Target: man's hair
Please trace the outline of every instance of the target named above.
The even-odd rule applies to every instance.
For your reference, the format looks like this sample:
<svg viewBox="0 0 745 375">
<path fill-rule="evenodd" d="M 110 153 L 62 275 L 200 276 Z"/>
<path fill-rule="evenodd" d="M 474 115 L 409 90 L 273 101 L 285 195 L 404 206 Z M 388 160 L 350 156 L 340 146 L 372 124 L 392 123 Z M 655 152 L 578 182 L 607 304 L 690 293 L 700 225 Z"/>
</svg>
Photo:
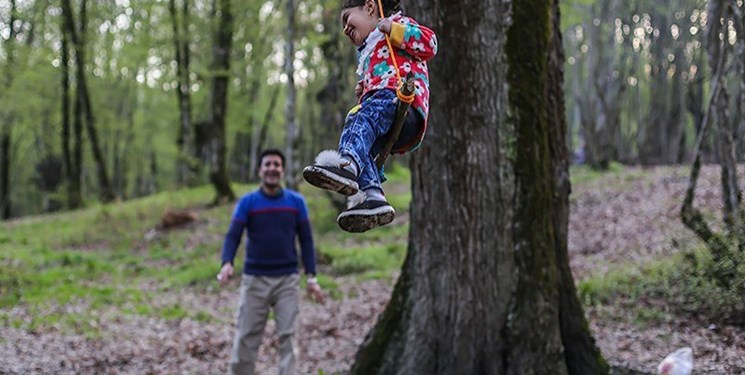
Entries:
<svg viewBox="0 0 745 375">
<path fill-rule="evenodd" d="M 262 151 L 258 160 L 258 167 L 260 168 L 262 164 L 264 157 L 268 155 L 275 155 L 280 157 L 282 164 L 283 169 L 285 165 L 285 157 L 283 153 L 278 149 L 264 149 L 266 150 Z"/>
<path fill-rule="evenodd" d="M 382 2 L 383 10 L 385 15 L 389 16 L 395 12 L 401 11 L 401 0 L 381 0 Z M 349 8 L 363 6 L 366 0 L 343 0 L 341 10 Z M 373 0 L 377 4 L 377 0 Z"/>
</svg>

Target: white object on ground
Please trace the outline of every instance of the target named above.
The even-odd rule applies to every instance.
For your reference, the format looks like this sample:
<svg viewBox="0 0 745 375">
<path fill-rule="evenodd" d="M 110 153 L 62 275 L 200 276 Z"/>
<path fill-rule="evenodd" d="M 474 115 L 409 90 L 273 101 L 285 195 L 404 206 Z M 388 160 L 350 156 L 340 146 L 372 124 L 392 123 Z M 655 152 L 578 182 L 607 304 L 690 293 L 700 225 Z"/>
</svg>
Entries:
<svg viewBox="0 0 745 375">
<path fill-rule="evenodd" d="M 693 368 L 693 360 L 692 349 L 689 347 L 685 347 L 677 350 L 667 356 L 658 366 L 658 375 L 690 375 Z"/>
</svg>

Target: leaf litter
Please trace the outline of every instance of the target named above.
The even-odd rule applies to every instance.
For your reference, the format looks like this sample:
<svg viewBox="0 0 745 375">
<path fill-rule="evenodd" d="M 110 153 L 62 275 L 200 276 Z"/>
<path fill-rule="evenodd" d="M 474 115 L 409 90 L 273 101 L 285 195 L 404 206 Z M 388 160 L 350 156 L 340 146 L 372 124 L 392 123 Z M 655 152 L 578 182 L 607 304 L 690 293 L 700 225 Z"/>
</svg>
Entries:
<svg viewBox="0 0 745 375">
<path fill-rule="evenodd" d="M 102 334 L 94 337 L 51 328 L 39 331 L 27 331 L 12 327 L 10 321 L 30 321 L 32 312 L 21 306 L 4 310 L 0 316 L 0 373 L 7 374 L 203 374 L 226 373 L 232 344 L 235 309 L 238 303 L 238 285 L 235 281 L 225 288 L 190 288 L 167 294 L 157 304 L 164 306 L 177 305 L 188 313 L 186 318 L 168 320 L 120 313 L 115 309 L 102 309 L 95 322 L 89 322 Z M 569 249 L 572 268 L 576 279 L 583 279 L 619 265 L 640 265 L 647 261 L 663 258 L 697 245 L 695 237 L 684 228 L 679 219 L 679 210 L 687 184 L 688 167 L 660 167 L 649 169 L 629 168 L 622 172 L 575 186 L 570 200 Z M 694 374 L 745 374 L 745 329 L 671 316 L 652 325 L 635 322 L 618 303 L 611 306 L 590 306 L 586 311 L 595 340 L 610 364 L 651 373 L 666 355 L 679 347 L 690 346 L 694 350 Z M 386 305 L 395 279 L 358 281 L 351 277 L 340 277 L 335 280 L 339 287 L 339 297 L 318 305 L 302 298 L 296 330 L 295 346 L 299 374 L 344 373 L 352 363 L 356 350 Z M 718 183 L 719 171 L 717 166 L 704 166 L 695 203 L 714 219 L 721 208 Z M 270 320 L 267 325 L 257 364 L 257 374 L 276 372 L 278 343 L 274 323 Z M 55 307 L 74 315 L 82 307 L 72 305 Z M 205 322 L 196 316 L 208 316 Z"/>
</svg>

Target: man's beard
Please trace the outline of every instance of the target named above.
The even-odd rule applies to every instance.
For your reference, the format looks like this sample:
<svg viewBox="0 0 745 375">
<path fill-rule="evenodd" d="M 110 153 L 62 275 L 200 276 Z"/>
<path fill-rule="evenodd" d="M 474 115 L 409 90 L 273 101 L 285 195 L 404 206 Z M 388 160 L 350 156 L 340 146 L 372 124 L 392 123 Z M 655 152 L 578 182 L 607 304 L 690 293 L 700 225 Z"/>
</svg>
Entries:
<svg viewBox="0 0 745 375">
<path fill-rule="evenodd" d="M 263 185 L 268 188 L 273 189 L 279 187 L 281 182 L 281 177 L 278 173 L 277 175 L 268 175 L 263 181 Z M 268 181 L 270 180 L 270 177 L 272 181 Z"/>
</svg>

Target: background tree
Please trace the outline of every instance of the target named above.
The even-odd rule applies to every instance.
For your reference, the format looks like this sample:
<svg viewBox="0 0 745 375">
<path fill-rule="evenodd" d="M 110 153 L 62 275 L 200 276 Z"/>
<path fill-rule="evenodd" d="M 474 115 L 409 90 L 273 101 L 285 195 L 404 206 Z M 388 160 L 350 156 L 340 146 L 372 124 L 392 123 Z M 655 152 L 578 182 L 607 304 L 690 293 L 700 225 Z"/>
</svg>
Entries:
<svg viewBox="0 0 745 375">
<path fill-rule="evenodd" d="M 10 154 L 13 116 L 12 112 L 0 118 L 2 122 L 0 130 L 0 218 L 7 219 L 11 216 L 10 184 L 11 168 L 11 161 Z M 8 54 L 3 81 L 4 92 L 9 93 L 13 78 L 14 56 L 15 52 L 14 47 L 16 35 L 17 7 L 15 0 L 11 0 L 10 6 L 9 33 L 8 37 L 4 41 L 6 53 Z"/>
<path fill-rule="evenodd" d="M 182 0 L 180 16 L 176 4 L 176 0 L 169 0 L 169 10 L 172 24 L 176 66 L 176 72 L 178 87 L 176 91 L 179 106 L 180 118 L 179 135 L 177 141 L 180 153 L 177 169 L 177 178 L 180 184 L 193 185 L 196 181 L 195 173 L 197 168 L 198 158 L 194 158 L 194 131 L 192 123 L 192 114 L 190 72 L 189 15 L 189 0 Z"/>
<path fill-rule="evenodd" d="M 77 208 L 82 206 L 82 200 L 81 181 L 80 170 L 76 167 L 80 164 L 73 163 L 73 154 L 78 155 L 71 150 L 70 98 L 70 71 L 69 40 L 65 23 L 61 21 L 61 85 L 62 89 L 61 102 L 61 135 L 63 158 L 63 164 L 66 178 L 67 194 L 67 206 L 72 209 Z M 71 147 L 78 149 L 82 147 L 77 143 Z"/>
<path fill-rule="evenodd" d="M 285 60 L 284 71 L 287 81 L 287 94 L 285 106 L 286 129 L 286 144 L 285 153 L 286 161 L 285 170 L 286 184 L 289 189 L 297 190 L 296 171 L 296 150 L 298 146 L 299 132 L 296 120 L 296 105 L 297 97 L 294 74 L 295 50 L 294 46 L 296 29 L 296 5 L 294 0 L 285 0 L 286 7 L 287 29 L 287 36 L 285 42 Z"/>
<path fill-rule="evenodd" d="M 737 127 L 731 116 L 731 107 L 727 76 L 737 72 L 739 65 L 732 62 L 742 58 L 743 50 L 736 51 L 734 46 L 743 47 L 736 32 L 742 34 L 743 22 L 741 5 L 718 0 L 707 3 L 707 26 L 706 33 L 708 62 L 712 72 L 712 87 L 708 107 L 696 142 L 694 159 L 688 187 L 681 211 L 682 222 L 705 243 L 711 252 L 713 261 L 707 271 L 710 277 L 720 285 L 739 289 L 741 295 L 745 288 L 741 267 L 745 262 L 743 256 L 744 215 L 736 169 L 736 159 L 738 143 L 736 137 Z M 721 170 L 722 210 L 723 231 L 717 231 L 707 220 L 703 213 L 693 206 L 702 160 L 702 149 L 710 128 L 713 128 Z M 734 89 L 743 89 L 739 82 Z M 726 26 L 740 24 L 732 29 Z"/>
<path fill-rule="evenodd" d="M 212 5 L 214 15 L 217 20 L 213 49 L 212 82 L 209 124 L 210 128 L 210 179 L 216 191 L 215 203 L 218 203 L 235 200 L 235 195 L 230 185 L 227 173 L 226 156 L 226 122 L 228 83 L 230 75 L 230 56 L 233 33 L 233 22 L 230 0 L 214 0 Z"/>
<path fill-rule="evenodd" d="M 87 0 L 82 0 L 80 4 L 79 17 L 80 22 L 77 27 L 74 17 L 70 0 L 62 0 L 62 10 L 67 28 L 67 32 L 71 39 L 75 51 L 76 71 L 76 90 L 77 94 L 76 105 L 76 121 L 82 121 L 85 125 L 97 169 L 97 174 L 99 182 L 99 193 L 101 201 L 106 202 L 114 200 L 114 192 L 109 177 L 108 169 L 100 145 L 86 78 L 85 65 L 85 51 L 87 20 Z"/>
<path fill-rule="evenodd" d="M 408 10 L 439 32 L 440 42 L 458 49 L 442 49 L 431 71 L 432 97 L 431 130 L 423 148 L 413 155 L 413 195 L 409 251 L 390 303 L 358 353 L 352 373 L 452 374 L 457 373 L 522 374 L 531 373 L 580 374 L 609 372 L 594 346 L 573 289 L 564 248 L 566 197 L 553 201 L 554 194 L 566 196 L 568 189 L 562 153 L 566 154 L 563 141 L 551 141 L 551 134 L 562 134 L 563 107 L 560 65 L 562 55 L 555 2 L 536 1 L 520 2 L 478 1 L 431 3 L 416 0 Z M 451 32 L 463 28 L 467 19 L 470 34 Z M 552 165 L 552 150 L 559 159 Z M 473 69 L 458 69 L 465 64 Z M 462 54 L 459 50 L 475 51 Z"/>
</svg>

